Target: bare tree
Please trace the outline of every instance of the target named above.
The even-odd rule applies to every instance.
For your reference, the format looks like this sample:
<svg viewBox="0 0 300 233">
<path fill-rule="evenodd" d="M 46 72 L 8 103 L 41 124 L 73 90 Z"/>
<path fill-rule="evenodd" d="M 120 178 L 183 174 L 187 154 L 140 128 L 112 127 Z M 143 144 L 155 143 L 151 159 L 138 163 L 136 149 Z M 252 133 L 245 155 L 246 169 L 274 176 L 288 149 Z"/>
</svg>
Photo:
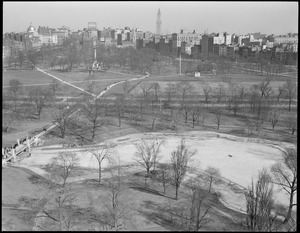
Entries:
<svg viewBox="0 0 300 233">
<path fill-rule="evenodd" d="M 70 117 L 71 113 L 71 110 L 63 106 L 59 106 L 57 112 L 56 110 L 53 114 L 53 118 L 54 120 L 57 124 L 58 128 L 59 128 L 61 133 L 61 137 L 64 138 L 65 136 L 65 134 L 70 122 L 72 121 L 72 118 Z"/>
<path fill-rule="evenodd" d="M 124 93 L 122 94 L 124 94 L 124 98 L 125 98 L 129 91 L 130 86 L 128 82 L 129 81 L 125 81 L 122 85 L 122 88 Z"/>
<path fill-rule="evenodd" d="M 53 78 L 51 85 L 50 83 L 50 88 L 53 92 L 55 94 L 57 89 L 59 85 L 59 83 L 54 79 Z"/>
<path fill-rule="evenodd" d="M 158 172 L 155 177 L 156 180 L 162 184 L 163 188 L 163 193 L 166 194 L 166 190 L 169 185 L 171 185 L 172 178 L 171 175 L 171 168 L 169 164 L 168 164 L 163 163 L 158 165 Z"/>
<path fill-rule="evenodd" d="M 150 95 L 153 88 L 153 86 L 146 82 L 143 82 L 139 85 L 142 90 L 143 98 L 144 102 L 147 104 L 149 100 Z"/>
<path fill-rule="evenodd" d="M 43 89 L 39 87 L 34 87 L 30 90 L 29 97 L 31 101 L 34 105 L 37 112 L 38 118 L 39 120 L 43 108 L 46 106 L 47 102 L 49 102 L 51 101 L 53 97 L 53 93 L 52 93 L 47 89 Z"/>
<path fill-rule="evenodd" d="M 267 80 L 262 81 L 259 85 L 259 89 L 261 93 L 261 97 L 264 98 L 264 97 L 268 97 L 269 93 L 272 91 L 272 87 L 270 85 L 271 79 L 269 78 L 265 79 Z"/>
<path fill-rule="evenodd" d="M 14 124 L 15 120 L 15 117 L 13 113 L 11 112 L 12 113 L 7 113 L 3 114 L 2 119 L 2 132 L 9 133 L 11 129 Z"/>
<path fill-rule="evenodd" d="M 212 89 L 211 86 L 208 85 L 210 84 L 204 83 L 202 87 L 205 97 L 206 104 L 208 104 L 209 95 L 212 93 Z"/>
<path fill-rule="evenodd" d="M 249 97 L 250 99 L 249 101 L 250 105 L 250 109 L 254 114 L 257 109 L 258 109 L 258 115 L 260 114 L 259 109 L 256 107 L 260 104 L 257 103 L 261 103 L 261 99 L 260 95 L 259 86 L 254 84 L 250 88 L 250 93 Z"/>
<path fill-rule="evenodd" d="M 193 129 L 195 125 L 195 123 L 199 121 L 199 119 L 201 112 L 202 109 L 201 108 L 199 105 L 195 105 L 197 106 L 193 106 L 191 110 L 192 119 L 193 125 Z"/>
<path fill-rule="evenodd" d="M 215 182 L 219 181 L 221 177 L 221 175 L 220 170 L 214 167 L 209 166 L 205 169 L 204 173 L 205 172 L 204 174 L 205 178 L 207 181 L 209 186 L 208 190 L 209 194 L 211 192 L 212 184 Z"/>
<path fill-rule="evenodd" d="M 96 81 L 87 80 L 85 84 L 85 89 L 87 92 L 94 93 L 94 88 L 96 83 L 94 82 Z M 85 93 L 85 94 L 89 95 L 86 93 Z"/>
<path fill-rule="evenodd" d="M 156 82 L 151 84 L 152 86 L 153 91 L 154 89 L 155 101 L 156 103 L 158 100 L 158 96 L 160 91 L 160 87 L 159 83 Z"/>
<path fill-rule="evenodd" d="M 245 92 L 244 87 L 236 83 L 233 83 L 230 85 L 229 92 L 230 95 L 228 99 L 229 109 L 229 113 L 231 110 L 231 109 L 233 110 L 234 114 L 235 117 L 239 108 L 240 104 L 244 99 Z"/>
<path fill-rule="evenodd" d="M 14 109 L 16 112 L 17 105 L 18 95 L 20 92 L 22 88 L 21 85 L 22 87 L 22 82 L 20 82 L 20 81 L 16 79 L 12 79 L 11 81 L 10 79 L 9 86 L 9 90 L 13 93 L 14 103 Z"/>
<path fill-rule="evenodd" d="M 215 90 L 215 93 L 217 97 L 217 102 L 221 102 L 222 98 L 224 97 L 226 93 L 225 94 L 225 89 L 223 84 L 218 84 L 218 85 Z"/>
<path fill-rule="evenodd" d="M 18 55 L 19 69 L 21 70 L 23 63 L 25 59 L 25 56 L 23 52 L 22 51 L 18 51 Z"/>
<path fill-rule="evenodd" d="M 281 97 L 285 95 L 285 91 L 286 91 L 284 87 L 285 86 L 279 86 L 277 90 L 277 102 L 279 102 L 280 98 Z"/>
<path fill-rule="evenodd" d="M 279 110 L 277 107 L 273 107 L 270 112 L 270 118 L 272 126 L 273 132 L 275 127 L 275 126 L 278 122 L 280 118 L 281 114 L 280 108 Z"/>
<path fill-rule="evenodd" d="M 187 204 L 188 210 L 186 222 L 187 224 L 187 230 L 192 231 L 197 231 L 197 232 L 204 226 L 210 222 L 213 221 L 209 216 L 210 210 L 212 206 L 212 204 L 209 200 L 208 195 L 205 191 L 200 188 L 198 184 L 194 182 L 189 188 L 188 202 Z"/>
<path fill-rule="evenodd" d="M 28 60 L 32 65 L 32 70 L 34 67 L 35 66 L 36 66 L 39 60 L 39 51 L 36 51 L 32 49 L 29 49 L 28 51 L 27 49 L 26 56 Z"/>
<path fill-rule="evenodd" d="M 116 111 L 119 123 L 119 127 L 121 127 L 122 119 L 124 115 L 125 101 L 125 97 L 126 96 L 122 95 L 116 98 L 114 102 L 115 104 Z"/>
<path fill-rule="evenodd" d="M 132 214 L 131 213 L 131 209 L 129 206 L 128 202 L 125 198 L 124 194 L 126 190 L 124 181 L 123 179 L 124 173 L 121 168 L 119 160 L 116 165 L 117 160 L 111 163 L 111 170 L 110 168 L 111 175 L 110 179 L 108 179 L 105 187 L 107 195 L 106 200 L 104 206 L 104 211 L 102 215 L 100 220 L 107 230 L 112 230 L 116 231 L 124 229 L 131 219 Z"/>
<path fill-rule="evenodd" d="M 36 226 L 39 230 L 58 231 L 71 231 L 75 229 L 76 215 L 77 211 L 73 203 L 76 197 L 76 195 L 72 191 L 71 187 L 62 187 L 58 188 L 54 188 L 51 190 L 55 189 L 54 196 L 54 206 L 50 209 L 46 209 L 41 202 L 39 203 L 40 207 L 36 206 L 41 209 L 35 217 Z"/>
<path fill-rule="evenodd" d="M 171 128 L 175 130 L 177 129 L 178 124 L 181 117 L 180 116 L 181 114 L 179 110 L 175 108 L 172 108 L 171 111 L 170 122 L 171 120 Z"/>
<path fill-rule="evenodd" d="M 289 202 L 289 207 L 284 222 L 286 223 L 291 218 L 292 208 L 297 205 L 294 202 L 294 197 L 297 191 L 297 154 L 296 149 L 292 148 L 287 148 L 285 154 L 284 163 L 277 163 L 271 167 L 271 170 L 274 177 L 274 184 L 281 186 L 283 190 L 284 190 L 288 193 L 290 197 Z"/>
<path fill-rule="evenodd" d="M 295 116 L 289 115 L 291 116 L 286 117 L 285 120 L 286 126 L 289 131 L 291 131 L 291 134 L 294 135 L 295 130 L 296 132 L 297 124 L 297 120 Z"/>
<path fill-rule="evenodd" d="M 217 124 L 217 128 L 219 131 L 219 129 L 223 115 L 222 117 L 222 111 L 218 109 L 216 109 L 215 112 L 215 123 Z"/>
<path fill-rule="evenodd" d="M 59 185 L 61 184 L 63 188 L 65 186 L 68 178 L 73 174 L 74 170 L 79 163 L 79 159 L 76 153 L 70 152 L 60 152 L 58 156 L 51 159 L 51 163 L 49 164 L 50 176 L 51 180 L 55 182 L 55 183 Z"/>
<path fill-rule="evenodd" d="M 297 92 L 297 89 L 295 83 L 294 83 L 289 80 L 283 85 L 284 90 L 285 88 L 286 97 L 288 98 L 289 102 L 289 111 L 291 111 L 291 107 L 292 101 L 295 96 Z"/>
<path fill-rule="evenodd" d="M 163 59 L 157 59 L 159 60 L 155 62 L 154 65 L 157 75 L 160 75 L 161 73 L 161 71 L 163 71 L 165 67 L 165 65 L 162 60 Z"/>
<path fill-rule="evenodd" d="M 266 170 L 262 170 L 258 175 L 258 179 L 255 185 L 252 180 L 252 186 L 248 188 L 246 195 L 247 207 L 247 212 L 246 223 L 249 230 L 256 231 L 270 231 L 274 229 L 274 221 L 277 217 L 271 214 L 274 208 L 273 191 L 273 186 L 272 181 L 270 176 Z"/>
<path fill-rule="evenodd" d="M 98 163 L 99 181 L 98 179 L 99 184 L 101 183 L 102 171 L 102 163 L 104 160 L 108 160 L 109 162 L 111 155 L 112 157 L 112 150 L 113 146 L 114 145 L 105 143 L 104 145 L 103 145 L 99 148 L 91 148 L 87 150 L 96 158 L 96 159 Z"/>
<path fill-rule="evenodd" d="M 188 192 L 184 199 L 180 200 L 181 201 L 176 202 L 176 206 L 172 206 L 172 204 L 169 199 L 169 205 L 166 209 L 170 215 L 169 221 L 171 221 L 172 225 L 181 230 L 190 231 L 198 231 L 204 226 L 213 220 L 209 217 L 210 210 L 213 205 L 209 197 L 209 193 L 205 190 L 202 190 L 199 185 L 199 181 L 191 180 L 187 185 L 186 183 L 185 188 Z"/>
<path fill-rule="evenodd" d="M 191 151 L 188 149 L 186 147 L 184 139 L 182 139 L 180 144 L 177 148 L 176 150 L 171 153 L 171 164 L 173 171 L 173 183 L 175 187 L 175 198 L 177 201 L 178 195 L 178 190 L 185 175 L 188 167 L 188 163 L 191 157 L 195 154 L 196 154 L 196 151 Z"/>
<path fill-rule="evenodd" d="M 149 176 L 150 169 L 153 168 L 153 172 L 155 170 L 156 166 L 157 163 L 159 159 L 160 147 L 165 143 L 164 140 L 160 140 L 146 141 L 145 139 L 141 139 L 141 143 L 135 145 L 137 150 L 135 154 L 138 163 L 145 167 L 147 172 L 147 176 Z"/>
<path fill-rule="evenodd" d="M 188 119 L 189 113 L 190 113 L 192 109 L 188 103 L 183 103 L 180 109 L 182 112 L 184 116 L 185 122 L 186 124 Z"/>
<path fill-rule="evenodd" d="M 156 119 L 160 117 L 161 115 L 161 111 L 159 110 L 154 110 L 153 115 L 151 128 L 152 132 L 155 128 L 155 123 Z"/>
<path fill-rule="evenodd" d="M 244 86 L 240 84 L 238 88 L 238 95 L 240 102 L 245 104 L 245 99 L 248 93 L 248 91 Z"/>
<path fill-rule="evenodd" d="M 167 83 L 167 87 L 165 88 L 165 92 L 167 103 L 171 104 L 170 103 L 172 99 L 172 96 L 175 95 L 176 91 L 175 92 L 176 87 L 175 84 L 171 83 Z"/>
<path fill-rule="evenodd" d="M 89 127 L 92 134 L 91 137 L 91 141 L 93 141 L 96 134 L 96 130 L 106 124 L 106 120 L 103 117 L 105 113 L 105 110 L 102 105 L 100 99 L 98 99 L 94 102 L 86 101 L 85 105 L 83 106 L 82 111 L 84 115 L 89 123 Z"/>
<path fill-rule="evenodd" d="M 181 81 L 181 82 L 177 84 L 176 88 L 177 92 L 177 94 L 181 107 L 185 106 L 187 104 L 187 100 L 186 99 L 189 94 L 196 88 L 187 81 Z"/>
</svg>

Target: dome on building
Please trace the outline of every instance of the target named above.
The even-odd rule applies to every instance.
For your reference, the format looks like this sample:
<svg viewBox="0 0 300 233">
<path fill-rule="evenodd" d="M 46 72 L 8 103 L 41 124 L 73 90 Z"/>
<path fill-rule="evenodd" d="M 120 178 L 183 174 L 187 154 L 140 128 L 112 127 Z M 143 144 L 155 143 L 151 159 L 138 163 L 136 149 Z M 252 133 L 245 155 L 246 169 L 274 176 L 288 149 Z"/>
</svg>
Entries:
<svg viewBox="0 0 300 233">
<path fill-rule="evenodd" d="M 34 32 L 35 30 L 35 28 L 30 24 L 29 28 L 28 28 L 27 32 Z"/>
</svg>

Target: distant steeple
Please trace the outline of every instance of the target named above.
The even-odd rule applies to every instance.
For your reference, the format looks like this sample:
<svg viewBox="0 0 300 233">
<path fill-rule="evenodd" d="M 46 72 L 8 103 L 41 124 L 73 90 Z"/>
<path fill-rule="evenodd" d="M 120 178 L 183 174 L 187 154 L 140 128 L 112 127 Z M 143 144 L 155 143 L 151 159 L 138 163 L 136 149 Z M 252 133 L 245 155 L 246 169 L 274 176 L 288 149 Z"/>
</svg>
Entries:
<svg viewBox="0 0 300 233">
<path fill-rule="evenodd" d="M 158 10 L 156 24 L 156 34 L 160 35 L 161 33 L 161 23 L 162 25 L 161 18 L 161 13 L 159 8 Z"/>
</svg>

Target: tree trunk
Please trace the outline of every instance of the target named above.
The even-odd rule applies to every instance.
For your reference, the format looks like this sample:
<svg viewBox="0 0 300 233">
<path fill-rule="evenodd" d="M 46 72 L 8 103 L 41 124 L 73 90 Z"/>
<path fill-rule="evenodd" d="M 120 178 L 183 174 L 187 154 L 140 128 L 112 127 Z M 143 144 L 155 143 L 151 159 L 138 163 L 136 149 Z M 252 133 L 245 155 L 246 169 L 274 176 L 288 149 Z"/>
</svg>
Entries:
<svg viewBox="0 0 300 233">
<path fill-rule="evenodd" d="M 209 194 L 211 192 L 212 180 L 210 180 L 209 187 Z"/>
<path fill-rule="evenodd" d="M 99 181 L 98 181 L 100 185 L 101 181 L 101 174 L 102 176 L 101 171 L 101 162 L 99 160 Z"/>
<path fill-rule="evenodd" d="M 119 127 L 121 127 L 121 116 L 119 116 Z"/>
<path fill-rule="evenodd" d="M 193 115 L 193 129 L 195 125 L 195 117 Z"/>
<path fill-rule="evenodd" d="M 179 199 L 178 198 L 178 189 L 179 187 L 177 183 L 175 186 L 175 200 Z"/>
<path fill-rule="evenodd" d="M 291 218 L 291 214 L 293 205 L 293 199 L 294 193 L 292 190 L 290 196 L 290 201 L 288 210 L 287 214 L 283 223 L 287 223 L 290 218 Z"/>
<path fill-rule="evenodd" d="M 93 128 L 92 132 L 92 136 L 91 141 L 93 142 L 95 135 L 95 128 Z"/>
<path fill-rule="evenodd" d="M 62 136 L 60 137 L 64 138 L 64 131 L 65 130 L 61 129 L 61 134 Z"/>
<path fill-rule="evenodd" d="M 154 118 L 152 122 L 152 132 L 154 130 L 155 122 L 156 118 Z"/>
</svg>

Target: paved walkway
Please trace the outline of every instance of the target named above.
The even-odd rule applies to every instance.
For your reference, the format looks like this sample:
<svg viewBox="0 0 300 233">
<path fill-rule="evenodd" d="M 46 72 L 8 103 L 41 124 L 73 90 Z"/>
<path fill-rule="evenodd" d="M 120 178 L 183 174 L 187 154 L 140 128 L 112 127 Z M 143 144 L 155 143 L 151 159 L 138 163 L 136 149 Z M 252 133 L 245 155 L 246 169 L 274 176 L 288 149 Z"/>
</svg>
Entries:
<svg viewBox="0 0 300 233">
<path fill-rule="evenodd" d="M 96 97 L 96 95 L 81 88 L 74 85 L 59 78 L 41 69 L 37 67 L 35 67 L 37 70 L 52 77 L 52 78 L 56 78 L 55 79 L 68 85 L 81 91 L 91 95 L 94 97 Z"/>
</svg>

